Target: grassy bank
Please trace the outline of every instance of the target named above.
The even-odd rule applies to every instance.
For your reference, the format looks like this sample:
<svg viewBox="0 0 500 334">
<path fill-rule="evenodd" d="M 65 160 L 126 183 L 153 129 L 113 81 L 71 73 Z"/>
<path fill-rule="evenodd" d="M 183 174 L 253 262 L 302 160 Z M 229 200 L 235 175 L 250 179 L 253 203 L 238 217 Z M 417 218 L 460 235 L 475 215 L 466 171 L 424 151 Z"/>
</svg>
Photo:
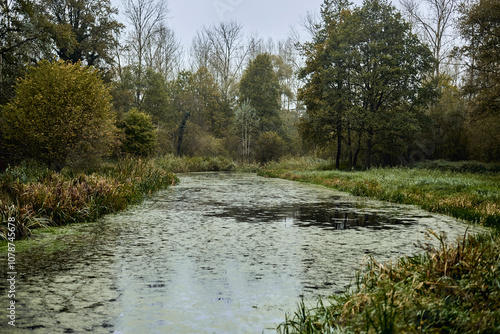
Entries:
<svg viewBox="0 0 500 334">
<path fill-rule="evenodd" d="M 489 226 L 500 227 L 500 173 L 462 173 L 450 171 L 423 169 L 395 168 L 375 169 L 359 171 L 317 170 L 326 167 L 325 163 L 306 161 L 302 163 L 298 160 L 270 164 L 258 174 L 269 177 L 276 177 L 319 184 L 345 191 L 357 196 L 366 196 L 397 203 L 417 205 L 430 212 L 442 213 L 456 218 Z"/>
<path fill-rule="evenodd" d="M 166 188 L 174 183 L 176 179 L 174 175 L 160 166 L 153 160 L 127 158 L 116 162 L 103 164 L 97 171 L 89 172 L 77 172 L 66 169 L 59 173 L 50 170 L 43 166 L 24 164 L 8 169 L 0 175 L 0 239 L 6 240 L 8 235 L 7 222 L 9 217 L 15 217 L 15 238 L 19 239 L 30 235 L 32 230 L 36 228 L 56 226 L 93 221 L 105 214 L 116 212 L 124 209 L 131 204 L 139 203 L 145 195 Z"/>
<path fill-rule="evenodd" d="M 309 308 L 302 303 L 294 314 L 277 329 L 281 333 L 451 333 L 457 334 L 472 333 L 500 333 L 500 237 L 496 235 L 466 236 L 456 244 L 450 246 L 441 236 L 435 235 L 442 241 L 439 249 L 430 249 L 420 255 L 400 258 L 396 263 L 381 264 L 372 259 L 363 273 L 359 274 L 352 290 L 344 294 L 331 296 L 326 304 L 320 299 L 316 307 Z"/>
<path fill-rule="evenodd" d="M 364 270 L 357 274 L 357 278 L 350 290 L 341 295 L 332 295 L 327 302 L 319 300 L 316 307 L 307 307 L 301 302 L 296 312 L 280 325 L 279 332 L 286 333 L 500 333 L 500 174 L 480 168 L 480 173 L 468 173 L 469 168 L 477 168 L 476 164 L 462 164 L 458 167 L 452 163 L 434 164 L 435 168 L 429 169 L 423 165 L 413 169 L 403 168 L 378 169 L 348 172 L 327 170 L 328 164 L 309 159 L 304 161 L 297 159 L 271 164 L 261 171 L 260 175 L 320 184 L 361 196 L 367 196 L 393 202 L 417 205 L 429 211 L 442 213 L 471 222 L 497 227 L 490 234 L 466 235 L 460 240 L 450 243 L 442 236 L 430 231 L 440 242 L 440 248 L 425 248 L 421 255 L 400 258 L 396 263 L 381 264 L 372 258 Z"/>
</svg>

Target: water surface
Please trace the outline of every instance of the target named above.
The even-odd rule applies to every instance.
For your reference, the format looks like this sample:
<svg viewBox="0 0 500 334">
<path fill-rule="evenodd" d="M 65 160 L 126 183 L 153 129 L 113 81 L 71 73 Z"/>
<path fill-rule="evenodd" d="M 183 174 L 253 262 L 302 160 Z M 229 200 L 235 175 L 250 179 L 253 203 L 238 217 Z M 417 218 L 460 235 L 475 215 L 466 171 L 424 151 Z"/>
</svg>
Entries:
<svg viewBox="0 0 500 334">
<path fill-rule="evenodd" d="M 358 198 L 322 187 L 276 179 L 267 179 L 248 174 L 214 173 L 200 173 L 181 176 L 181 184 L 158 194 L 127 211 L 107 217 L 98 223 L 72 227 L 80 233 L 58 236 L 59 241 L 69 246 L 60 251 L 48 252 L 42 247 L 18 254 L 18 281 L 16 333 L 272 333 L 288 311 L 292 312 L 301 298 L 312 299 L 317 295 L 327 295 L 344 290 L 369 255 L 381 261 L 419 252 L 416 241 L 426 242 L 424 231 L 429 228 L 447 233 L 450 239 L 463 234 L 467 226 L 448 217 L 430 214 L 414 207 Z M 7 330 L 3 321 L 0 330 Z"/>
</svg>

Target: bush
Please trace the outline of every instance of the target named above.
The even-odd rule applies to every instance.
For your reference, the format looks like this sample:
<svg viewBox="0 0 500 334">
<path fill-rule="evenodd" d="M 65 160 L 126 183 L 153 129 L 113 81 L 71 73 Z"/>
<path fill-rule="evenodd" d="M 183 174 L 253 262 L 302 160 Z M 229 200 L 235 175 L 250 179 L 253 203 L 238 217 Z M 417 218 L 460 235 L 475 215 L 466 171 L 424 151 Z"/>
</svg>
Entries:
<svg viewBox="0 0 500 334">
<path fill-rule="evenodd" d="M 84 67 L 80 63 L 72 64 L 60 61 L 51 63 L 47 60 L 43 60 L 33 67 L 29 68 L 26 76 L 18 81 L 16 88 L 16 97 L 2 109 L 0 127 L 8 148 L 23 156 L 32 158 L 53 166 L 57 171 L 68 163 L 68 156 L 85 156 L 87 161 L 91 160 L 95 161 L 110 153 L 112 148 L 117 144 L 116 137 L 115 116 L 111 109 L 111 98 L 108 87 L 102 81 L 97 70 L 90 67 Z"/>
<path fill-rule="evenodd" d="M 284 155 L 286 146 L 285 142 L 277 133 L 272 131 L 262 132 L 256 142 L 255 149 L 255 157 L 257 161 L 264 163 L 271 161 L 275 161 L 280 159 Z"/>
<path fill-rule="evenodd" d="M 192 123 L 188 123 L 186 129 L 186 133 L 182 145 L 182 154 L 190 156 L 201 156 L 206 157 L 210 156 L 214 157 L 219 156 L 229 156 L 228 152 L 224 149 L 224 143 L 223 139 L 217 138 L 205 131 L 200 127 Z"/>
<path fill-rule="evenodd" d="M 158 147 L 158 141 L 154 126 L 153 127 L 151 116 L 136 109 L 132 109 L 127 113 L 123 122 L 120 126 L 124 131 L 125 139 L 122 146 L 122 151 L 137 156 L 148 156 Z"/>
<path fill-rule="evenodd" d="M 420 169 L 427 169 L 434 170 L 449 171 L 463 173 L 489 173 L 487 172 L 495 173 L 500 172 L 500 164 L 496 163 L 485 163 L 477 161 L 472 160 L 466 161 L 460 161 L 454 162 L 443 160 L 428 160 L 413 164 L 412 167 Z"/>
</svg>

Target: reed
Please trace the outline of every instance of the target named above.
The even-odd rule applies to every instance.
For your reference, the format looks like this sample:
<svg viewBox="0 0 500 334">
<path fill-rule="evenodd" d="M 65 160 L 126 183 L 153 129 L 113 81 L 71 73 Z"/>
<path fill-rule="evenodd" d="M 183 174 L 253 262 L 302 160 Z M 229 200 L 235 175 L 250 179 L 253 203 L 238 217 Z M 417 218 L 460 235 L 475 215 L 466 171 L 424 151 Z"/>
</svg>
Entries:
<svg viewBox="0 0 500 334">
<path fill-rule="evenodd" d="M 7 230 L 7 218 L 16 217 L 16 237 L 20 238 L 30 235 L 33 228 L 61 225 L 93 221 L 105 214 L 116 212 L 124 209 L 130 205 L 140 202 L 144 196 L 165 188 L 175 183 L 177 179 L 173 174 L 166 171 L 157 165 L 154 160 L 146 160 L 130 158 L 126 158 L 117 162 L 105 165 L 98 171 L 91 174 L 81 173 L 74 175 L 68 170 L 58 173 L 47 171 L 40 173 L 33 172 L 30 167 L 24 166 L 8 170 L 4 174 L 0 175 L 2 194 L 0 198 L 0 215 L 2 219 L 0 226 L 0 238 L 6 240 Z"/>
</svg>

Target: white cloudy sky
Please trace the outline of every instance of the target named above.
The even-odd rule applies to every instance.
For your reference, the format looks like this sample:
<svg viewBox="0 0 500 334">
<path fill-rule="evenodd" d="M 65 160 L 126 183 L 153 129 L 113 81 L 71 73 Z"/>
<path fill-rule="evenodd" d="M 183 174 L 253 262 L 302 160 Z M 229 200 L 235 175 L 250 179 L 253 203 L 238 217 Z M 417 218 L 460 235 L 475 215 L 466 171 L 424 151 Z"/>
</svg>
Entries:
<svg viewBox="0 0 500 334">
<path fill-rule="evenodd" d="M 298 26 L 301 17 L 305 16 L 309 12 L 318 12 L 323 0 L 168 0 L 169 13 L 168 26 L 174 30 L 178 38 L 187 46 L 191 44 L 192 39 L 196 33 L 203 25 L 208 26 L 227 20 L 234 20 L 243 25 L 245 33 L 256 33 L 264 39 L 272 38 L 277 40 L 286 38 L 292 25 Z M 126 0 L 112 0 L 113 4 L 122 11 L 121 3 Z M 363 0 L 353 0 L 357 4 L 361 4 Z"/>
</svg>

